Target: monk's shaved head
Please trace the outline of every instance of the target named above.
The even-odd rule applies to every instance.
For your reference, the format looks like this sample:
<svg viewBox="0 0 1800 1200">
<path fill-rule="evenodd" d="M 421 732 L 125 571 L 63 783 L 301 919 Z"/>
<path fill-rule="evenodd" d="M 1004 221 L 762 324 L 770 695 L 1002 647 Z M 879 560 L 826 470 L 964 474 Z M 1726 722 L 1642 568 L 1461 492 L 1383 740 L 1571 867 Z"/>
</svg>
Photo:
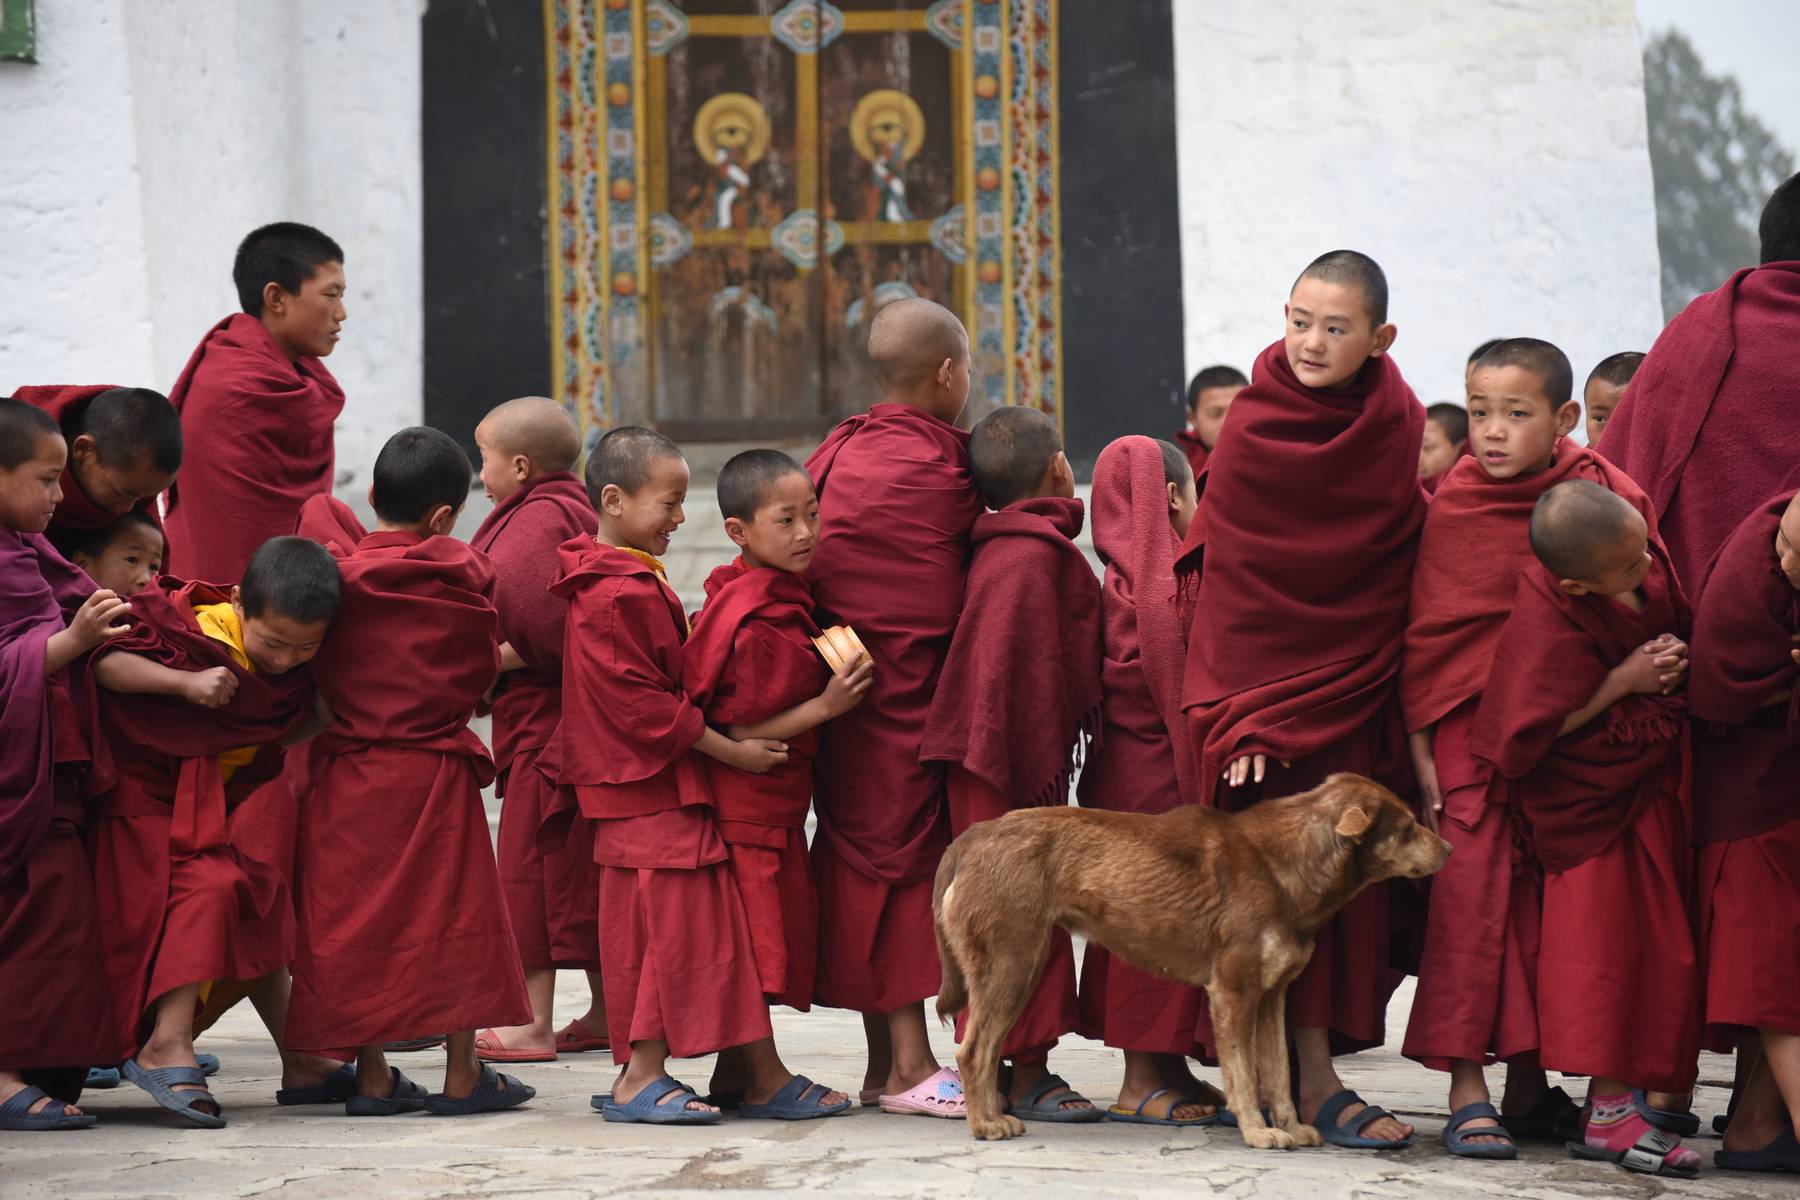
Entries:
<svg viewBox="0 0 1800 1200">
<path fill-rule="evenodd" d="M 968 353 L 967 333 L 961 321 L 946 307 L 924 298 L 903 298 L 881 308 L 873 320 L 867 346 L 877 380 L 885 390 L 902 391 L 913 388 L 936 372 L 947 359 L 954 363 L 964 360 Z"/>
<path fill-rule="evenodd" d="M 1642 517 L 1630 503 L 1606 488 L 1587 480 L 1572 480 L 1557 485 L 1544 493 L 1535 506 L 1529 526 L 1530 545 L 1539 561 L 1560 579 L 1592 580 L 1601 572 L 1601 560 L 1624 539 L 1645 525 Z"/>
<path fill-rule="evenodd" d="M 1296 287 L 1302 279 L 1313 278 L 1326 283 L 1356 288 L 1362 293 L 1372 325 L 1380 326 L 1386 323 L 1388 306 L 1388 284 L 1382 268 L 1369 256 L 1353 250 L 1341 249 L 1321 255 L 1305 268 L 1295 280 Z"/>
<path fill-rule="evenodd" d="M 1530 337 L 1517 337 L 1499 340 L 1476 361 L 1474 369 L 1517 367 L 1538 377 L 1544 396 L 1558 409 L 1572 398 L 1572 367 L 1565 353 L 1550 342 Z"/>
<path fill-rule="evenodd" d="M 591 503 L 598 509 L 604 489 L 612 484 L 628 495 L 635 495 L 650 482 L 657 464 L 664 459 L 684 459 L 675 441 L 655 431 L 644 427 L 627 426 L 614 429 L 601 438 L 589 457 L 584 482 Z"/>
<path fill-rule="evenodd" d="M 771 449 L 753 449 L 736 454 L 721 468 L 716 487 L 716 497 L 723 517 L 749 522 L 753 520 L 756 512 L 766 504 L 777 483 L 791 475 L 806 475 L 804 468 L 787 454 Z"/>
<path fill-rule="evenodd" d="M 0 470 L 12 471 L 37 457 L 41 443 L 47 439 L 62 439 L 61 431 L 55 419 L 47 412 L 23 400 L 0 397 Z"/>
<path fill-rule="evenodd" d="M 571 470 L 582 452 L 579 427 L 565 408 L 553 399 L 540 396 L 526 396 L 504 402 L 490 411 L 480 424 L 493 447 L 506 456 L 521 455 L 529 459 L 535 472 L 561 472 Z"/>
</svg>

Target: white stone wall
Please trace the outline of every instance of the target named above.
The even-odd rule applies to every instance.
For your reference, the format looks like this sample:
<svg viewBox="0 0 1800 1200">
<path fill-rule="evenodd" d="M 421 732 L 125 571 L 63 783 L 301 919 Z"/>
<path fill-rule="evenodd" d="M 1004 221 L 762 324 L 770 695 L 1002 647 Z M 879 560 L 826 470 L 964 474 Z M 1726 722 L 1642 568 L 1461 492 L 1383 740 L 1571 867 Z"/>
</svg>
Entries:
<svg viewBox="0 0 1800 1200">
<path fill-rule="evenodd" d="M 293 219 L 317 225 L 346 248 L 349 316 L 343 340 L 329 362 L 349 397 L 337 431 L 340 477 L 351 492 L 366 488 L 367 468 L 388 432 L 421 419 L 422 325 L 420 222 L 420 0 L 257 0 L 57 0 L 39 4 L 39 65 L 0 64 L 0 388 L 27 382 L 110 380 L 169 388 L 204 331 L 238 307 L 230 275 L 233 251 L 245 232 L 270 220 Z"/>
<path fill-rule="evenodd" d="M 1647 349 L 1661 326 L 1653 190 L 1647 151 L 1640 51 L 1631 0 L 1361 0 L 1279 10 L 1254 0 L 1173 0 L 1187 369 L 1222 360 L 1244 367 L 1283 331 L 1281 306 L 1294 277 L 1314 255 L 1340 246 L 1364 250 L 1381 262 L 1389 277 L 1396 360 L 1423 401 L 1462 400 L 1462 370 L 1469 349 L 1493 336 L 1539 336 L 1561 345 L 1573 361 L 1577 388 L 1595 362 L 1616 350 Z"/>
</svg>

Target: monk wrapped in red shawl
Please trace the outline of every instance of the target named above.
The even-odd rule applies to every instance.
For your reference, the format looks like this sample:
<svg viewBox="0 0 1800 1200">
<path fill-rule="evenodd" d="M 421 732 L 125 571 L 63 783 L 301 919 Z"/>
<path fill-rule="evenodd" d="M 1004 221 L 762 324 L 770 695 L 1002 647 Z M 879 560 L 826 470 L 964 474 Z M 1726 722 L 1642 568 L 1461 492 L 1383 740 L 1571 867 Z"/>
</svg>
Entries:
<svg viewBox="0 0 1800 1200">
<path fill-rule="evenodd" d="M 1421 484 L 1428 494 L 1434 494 L 1457 463 L 1472 453 L 1469 437 L 1470 416 L 1464 405 L 1439 402 L 1428 407 L 1420 454 L 1419 471 Z"/>
<path fill-rule="evenodd" d="M 1018 808 L 1067 804 L 1070 781 L 1084 745 L 1096 732 L 1101 701 L 1100 583 L 1075 541 L 1085 516 L 1054 421 L 1036 409 L 1008 405 L 989 414 L 970 432 L 970 471 L 986 503 L 996 511 L 979 515 L 973 529 L 974 552 L 960 618 L 927 719 L 920 760 L 946 768 L 952 836 Z M 1073 953 L 1067 932 L 1057 929 L 1037 987 L 1004 1041 L 1008 1111 L 1022 1119 L 1065 1122 L 1099 1121 L 1104 1115 L 1049 1068 L 1048 1054 L 1079 1025 Z M 957 1015 L 959 1042 L 966 1013 Z"/>
<path fill-rule="evenodd" d="M 1800 174 L 1777 186 L 1764 208 L 1760 223 L 1760 266 L 1735 272 L 1719 289 L 1695 299 L 1665 327 L 1626 390 L 1597 448 L 1642 485 L 1660 515 L 1660 528 L 1679 576 L 1692 586 L 1739 523 L 1780 488 L 1800 456 L 1800 424 L 1791 419 L 1794 382 L 1800 375 Z"/>
<path fill-rule="evenodd" d="M 710 725 L 736 739 L 763 738 L 787 745 L 787 761 L 765 773 L 749 773 L 708 757 L 703 762 L 731 872 L 743 903 L 758 977 L 766 1000 L 806 1011 L 812 1004 L 817 957 L 818 906 L 804 828 L 812 793 L 812 767 L 820 725 L 856 707 L 872 683 L 874 665 L 860 652 L 830 672 L 814 645 L 813 599 L 805 577 L 818 540 L 818 503 L 811 480 L 794 460 L 776 450 L 751 450 L 732 457 L 720 472 L 716 491 L 727 534 L 742 553 L 707 577 L 705 602 L 682 653 L 682 688 Z M 760 1112 L 768 1106 L 849 1108 L 848 1098 L 786 1071 L 770 1042 L 721 1051 L 710 1088 L 712 1103 Z"/>
<path fill-rule="evenodd" d="M 1347 249 L 1324 255 L 1305 268 L 1289 296 L 1286 338 L 1264 350 L 1213 454 L 1178 567 L 1195 597 L 1182 696 L 1197 754 L 1200 801 L 1231 808 L 1312 788 L 1335 770 L 1363 773 L 1407 795 L 1413 787 L 1394 688 L 1414 557 L 1426 504 L 1417 476 L 1425 413 L 1387 352 L 1397 331 L 1387 320 L 1387 284 L 1377 263 Z M 1406 1141 L 1413 1130 L 1343 1087 L 1329 1054 L 1381 1044 L 1387 1003 L 1400 975 L 1391 967 L 1389 887 L 1363 890 L 1320 934 L 1309 965 L 1288 990 L 1287 1005 L 1298 1062 L 1299 1114 L 1334 1145 L 1380 1150 Z"/>
<path fill-rule="evenodd" d="M 567 603 L 548 589 L 556 573 L 556 548 L 574 537 L 596 532 L 596 518 L 580 480 L 571 472 L 582 450 L 579 430 L 565 408 L 545 397 L 524 397 L 499 404 L 476 426 L 475 440 L 482 457 L 480 477 L 494 508 L 470 541 L 494 565 L 501 638 L 501 676 L 491 702 L 497 792 L 503 798 L 495 856 L 532 1009 L 530 1024 L 479 1031 L 476 1052 L 486 1061 L 550 1061 L 559 1055 L 607 1048 L 607 1026 L 598 957 L 598 871 L 592 856 L 593 825 L 577 813 L 573 792 L 556 786 L 537 765 L 562 716 L 562 661 Z M 584 970 L 591 995 L 588 1009 L 558 1032 L 551 1023 L 557 969 Z M 558 825 L 549 849 L 540 849 L 540 835 L 553 817 Z"/>
<path fill-rule="evenodd" d="M 522 1024 L 531 1018 L 516 945 L 510 930 L 480 792 L 494 777 L 492 760 L 467 723 L 497 675 L 499 658 L 493 570 L 484 555 L 449 535 L 474 475 L 463 449 L 441 431 L 417 426 L 392 435 L 375 459 L 370 497 L 378 528 L 367 534 L 347 507 L 330 496 L 313 497 L 302 508 L 299 531 L 331 549 L 343 579 L 343 602 L 330 640 L 312 666 L 331 720 L 318 742 L 324 758 L 301 814 L 294 880 L 298 937 L 287 1045 L 312 1052 L 356 1048 L 358 1088 L 345 1107 L 351 1116 L 386 1116 L 423 1109 L 445 1116 L 515 1108 L 536 1091 L 478 1062 L 474 1041 L 478 1027 Z M 383 1043 L 447 1034 L 447 1065 L 442 1093 L 430 1094 L 385 1063 Z"/>
<path fill-rule="evenodd" d="M 344 393 L 321 360 L 334 350 L 345 315 L 344 252 L 331 238 L 308 226 L 284 222 L 261 227 L 247 236 L 237 250 L 232 273 L 242 311 L 218 322 L 195 349 L 170 395 L 186 437 L 186 467 L 169 493 L 167 526 L 173 547 L 170 568 L 191 579 L 238 579 L 250 554 L 268 538 L 291 533 L 306 498 L 331 492 L 334 473 L 333 425 L 344 404 Z"/>
<path fill-rule="evenodd" d="M 939 964 L 931 912 L 932 879 L 950 836 L 943 770 L 918 758 L 934 687 L 960 613 L 970 550 L 970 529 L 983 507 L 967 470 L 967 435 L 953 425 L 968 399 L 970 361 L 966 333 L 953 313 L 926 299 L 903 299 L 881 308 L 872 325 L 868 348 L 883 397 L 869 411 L 839 424 L 806 464 L 820 493 L 822 534 L 810 576 L 821 625 L 847 624 L 856 631 L 877 667 L 868 701 L 823 729 L 814 772 L 819 829 L 812 848 L 821 906 L 818 1002 L 863 1012 L 870 1050 L 862 1097 L 900 1111 L 959 1118 L 964 1114 L 956 1072 L 939 1068 L 927 1038 L 923 1001 L 939 989 Z"/>
<path fill-rule="evenodd" d="M 1717 1165 L 1740 1169 L 1800 1171 L 1800 1155 L 1791 1121 L 1800 1108 L 1800 816 L 1800 672 L 1800 497 L 1791 484 L 1738 526 L 1708 573 L 1696 613 L 1690 701 L 1695 718 L 1694 813 L 1699 859 L 1699 924 L 1706 963 L 1705 1018 L 1714 1048 L 1730 1048 L 1746 1030 L 1756 1030 L 1764 1052 L 1737 1101 Z"/>
<path fill-rule="evenodd" d="M 101 689 L 101 717 L 117 767 L 109 779 L 89 779 L 98 796 L 88 838 L 119 1037 L 137 1050 L 123 1072 L 164 1106 L 196 1124 L 216 1129 L 225 1122 L 195 1063 L 192 1028 L 202 983 L 257 980 L 285 968 L 293 949 L 292 910 L 282 876 L 243 854 L 227 838 L 228 812 L 282 767 L 282 740 L 307 737 L 316 694 L 307 664 L 317 653 L 337 609 L 340 581 L 331 557 L 304 539 L 277 538 L 258 549 L 236 589 L 166 577 L 131 599 L 130 632 L 98 647 L 91 670 Z M 285 1086 L 317 1085 L 337 1064 L 283 1052 Z M 268 1009 L 261 1014 L 279 1041 L 284 1013 Z"/>
<path fill-rule="evenodd" d="M 1580 417 L 1567 356 L 1547 341 L 1519 337 L 1496 342 L 1471 370 L 1467 413 L 1472 454 L 1452 467 L 1428 510 L 1413 578 L 1400 675 L 1400 694 L 1427 816 L 1456 849 L 1433 883 L 1424 952 L 1403 1052 L 1450 1075 L 1448 1147 L 1453 1155 L 1476 1158 L 1512 1158 L 1514 1138 L 1569 1140 L 1579 1114 L 1564 1092 L 1550 1089 L 1537 1058 L 1539 1040 L 1531 986 L 1538 919 L 1536 867 L 1517 851 L 1515 822 L 1507 805 L 1489 803 L 1491 771 L 1470 755 L 1470 731 L 1522 574 L 1534 565 L 1528 533 L 1532 511 L 1543 492 L 1568 479 L 1588 479 L 1625 497 L 1654 528 L 1648 503 L 1632 481 L 1592 451 L 1566 438 Z M 1481 1067 L 1497 1058 L 1508 1062 L 1505 1131 L 1492 1105 Z"/>
<path fill-rule="evenodd" d="M 56 1130 L 92 1126 L 97 1120 L 74 1106 L 90 1064 L 118 1062 L 129 1050 L 110 1011 L 90 869 L 82 844 L 81 786 L 94 730 L 81 656 L 108 637 L 124 634 L 125 601 L 101 589 L 59 556 L 42 534 L 54 514 L 67 446 L 53 418 L 17 399 L 0 399 L 0 1014 L 0 1130 Z"/>
<path fill-rule="evenodd" d="M 593 1101 L 608 1121 L 687 1125 L 716 1123 L 721 1111 L 666 1074 L 666 1061 L 740 1046 L 756 1061 L 775 1051 L 749 929 L 718 825 L 703 756 L 760 775 L 786 762 L 785 743 L 759 738 L 736 740 L 711 728 L 681 687 L 688 621 L 659 561 L 684 518 L 688 465 L 672 441 L 646 428 L 621 427 L 606 434 L 590 455 L 584 479 L 598 515 L 599 533 L 563 544 L 554 591 L 570 602 L 565 645 L 563 720 L 542 762 L 559 782 L 574 789 L 583 814 L 596 821 L 594 856 L 601 869 L 600 950 L 614 1060 L 626 1066 L 608 1094 Z M 816 1091 L 804 1115 L 827 1115 Z"/>
<path fill-rule="evenodd" d="M 1686 703 L 1675 691 L 1685 682 L 1687 607 L 1667 557 L 1630 501 L 1589 480 L 1566 480 L 1545 492 L 1534 509 L 1528 533 L 1537 562 L 1522 576 L 1470 732 L 1470 754 L 1495 772 L 1488 803 L 1510 805 L 1541 875 L 1539 930 L 1521 930 L 1521 942 L 1535 941 L 1534 999 L 1541 1060 L 1544 1068 L 1593 1077 L 1575 1154 L 1654 1174 L 1692 1175 L 1700 1157 L 1653 1123 L 1644 1089 L 1682 1094 L 1694 1081 L 1699 1029 L 1699 983 L 1687 906 L 1689 878 Z"/>
<path fill-rule="evenodd" d="M 125 516 L 133 514 L 157 529 L 158 554 L 161 558 L 161 523 L 156 498 L 171 485 L 183 461 L 184 445 L 180 416 L 169 400 L 154 390 L 103 385 L 43 385 L 18 388 L 16 397 L 44 410 L 56 421 L 69 448 L 68 461 L 60 483 L 62 496 L 47 534 L 65 558 L 91 546 L 96 536 L 106 534 Z"/>
<path fill-rule="evenodd" d="M 1177 446 L 1143 437 L 1124 437 L 1103 449 L 1094 467 L 1093 500 L 1094 545 L 1105 566 L 1103 593 L 1102 725 L 1082 772 L 1078 793 L 1082 805 L 1124 812 L 1160 813 L 1197 800 L 1199 792 L 1180 697 L 1186 633 L 1177 604 L 1174 556 L 1190 525 L 1196 507 L 1195 480 Z M 1111 1116 L 1136 1123 L 1202 1124 L 1213 1120 L 1224 1099 L 1218 1089 L 1195 1078 L 1186 1060 L 1204 1052 L 1196 1037 L 1203 999 L 1201 991 L 1140 970 L 1091 943 L 1084 953 L 1080 991 L 1083 1033 L 1124 1051 L 1125 1072 Z"/>
<path fill-rule="evenodd" d="M 1186 394 L 1186 424 L 1174 434 L 1175 442 L 1184 454 L 1194 475 L 1200 474 L 1216 444 L 1232 400 L 1249 382 L 1238 369 L 1224 365 L 1216 365 L 1201 369 L 1189 382 Z"/>
</svg>

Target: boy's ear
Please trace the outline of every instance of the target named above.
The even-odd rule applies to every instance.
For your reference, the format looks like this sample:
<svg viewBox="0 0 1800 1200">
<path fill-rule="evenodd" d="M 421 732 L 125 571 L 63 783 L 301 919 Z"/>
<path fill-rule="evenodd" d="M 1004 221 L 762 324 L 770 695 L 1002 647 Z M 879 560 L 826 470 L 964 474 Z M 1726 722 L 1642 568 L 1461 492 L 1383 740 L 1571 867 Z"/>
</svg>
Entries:
<svg viewBox="0 0 1800 1200">
<path fill-rule="evenodd" d="M 535 472 L 535 465 L 527 455 L 515 454 L 510 458 L 510 464 L 516 478 L 521 481 L 530 479 Z"/>
<path fill-rule="evenodd" d="M 622 511 L 625 494 L 620 486 L 613 483 L 604 485 L 600 498 L 599 511 L 615 516 L 619 515 Z"/>
<path fill-rule="evenodd" d="M 233 585 L 230 590 L 230 602 L 234 611 L 241 620 L 243 616 L 243 609 L 240 594 L 240 589 L 238 585 Z"/>
<path fill-rule="evenodd" d="M 1571 399 L 1558 409 L 1556 415 L 1556 432 L 1559 437 L 1567 437 L 1581 420 L 1581 403 Z"/>
<path fill-rule="evenodd" d="M 1168 499 L 1168 507 L 1171 512 L 1180 510 L 1182 500 L 1182 489 L 1176 483 L 1167 483 L 1166 487 Z"/>
<path fill-rule="evenodd" d="M 727 517 L 724 522 L 724 528 L 727 535 L 734 544 L 741 549 L 747 547 L 747 531 L 743 521 L 736 517 Z"/>
<path fill-rule="evenodd" d="M 286 302 L 289 295 L 278 283 L 271 281 L 264 285 L 262 292 L 263 312 L 273 312 L 279 315 L 285 311 Z"/>
<path fill-rule="evenodd" d="M 1589 595 L 1590 589 L 1588 585 L 1578 580 L 1563 578 L 1558 581 L 1559 588 L 1566 594 L 1573 596 Z"/>
<path fill-rule="evenodd" d="M 954 378 L 955 372 L 955 360 L 951 358 L 946 358 L 940 364 L 934 375 L 934 379 L 938 386 L 947 389 Z"/>
<path fill-rule="evenodd" d="M 67 461 L 72 462 L 78 460 L 98 459 L 97 446 L 92 436 L 85 432 L 78 435 L 68 444 Z"/>
<path fill-rule="evenodd" d="M 1370 357 L 1377 357 L 1387 352 L 1392 346 L 1397 337 L 1397 325 L 1390 323 L 1377 326 L 1374 336 L 1374 343 L 1370 353 Z"/>
<path fill-rule="evenodd" d="M 440 504 L 428 513 L 426 524 L 432 533 L 438 535 L 447 535 L 454 527 L 459 513 L 458 509 L 447 504 Z"/>
</svg>

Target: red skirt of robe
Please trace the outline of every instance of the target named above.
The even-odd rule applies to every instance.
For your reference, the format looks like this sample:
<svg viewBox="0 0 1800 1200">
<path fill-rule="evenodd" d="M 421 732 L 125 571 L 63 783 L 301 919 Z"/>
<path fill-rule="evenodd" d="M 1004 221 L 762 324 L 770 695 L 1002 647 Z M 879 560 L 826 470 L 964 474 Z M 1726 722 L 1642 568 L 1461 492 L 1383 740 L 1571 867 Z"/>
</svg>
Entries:
<svg viewBox="0 0 1800 1200">
<path fill-rule="evenodd" d="M 1530 858 L 1519 851 L 1515 816 L 1505 803 L 1489 803 L 1488 779 L 1468 754 L 1468 740 L 1477 700 L 1466 701 L 1436 725 L 1435 756 L 1445 804 L 1440 831 L 1454 851 L 1432 881 L 1426 938 L 1402 1053 L 1433 1069 L 1448 1071 L 1455 1060 L 1489 1063 L 1537 1051 L 1539 1040 L 1535 998 L 1540 925 L 1538 877 Z"/>
<path fill-rule="evenodd" d="M 1016 1062 L 1043 1062 L 1062 1036 L 1075 1032 L 1081 1026 L 1076 994 L 1076 978 L 1070 935 L 1059 927 L 1052 931 L 1050 949 L 1037 986 L 1002 1043 L 1001 1055 Z M 976 776 L 954 765 L 947 772 L 952 837 L 959 836 L 974 824 L 1006 815 L 1012 808 L 1003 794 Z M 966 1023 L 966 1013 L 958 1013 L 954 1035 L 960 1043 Z"/>
<path fill-rule="evenodd" d="M 1725 1052 L 1733 1048 L 1745 1028 L 1769 1029 L 1800 1036 L 1800 819 L 1793 819 L 1757 835 L 1702 844 L 1699 855 L 1699 915 L 1705 972 L 1704 1011 L 1708 1047 Z"/>
<path fill-rule="evenodd" d="M 932 878 L 909 884 L 887 884 L 864 875 L 835 853 L 831 839 L 820 837 L 812 846 L 812 865 L 819 898 L 819 948 L 815 999 L 818 1004 L 869 1013 L 892 1012 L 937 994 L 942 979 L 932 918 Z"/>
<path fill-rule="evenodd" d="M 543 748 L 516 751 L 506 775 L 495 851 L 511 927 L 524 968 L 599 970 L 598 921 L 599 870 L 592 857 L 593 822 L 574 812 L 567 839 L 560 849 L 541 850 L 537 837 L 550 812 L 575 805 L 572 799 L 560 804 L 557 789 L 535 766 Z"/>
<path fill-rule="evenodd" d="M 79 1094 L 88 1067 L 121 1062 L 133 1047 L 123 1039 L 112 1011 L 91 872 L 81 838 L 82 807 L 71 782 L 58 773 L 49 827 L 20 871 L 0 885 L 0 1069 L 27 1072 L 32 1082 L 71 1103 Z"/>
<path fill-rule="evenodd" d="M 299 939 L 285 1043 L 290 1050 L 322 1052 L 496 1026 L 529 1024 L 532 1015 L 499 883 L 473 758 L 467 754 L 364 744 L 329 754 L 302 814 L 296 868 Z"/>
<path fill-rule="evenodd" d="M 719 821 L 719 829 L 728 849 L 730 870 L 741 899 L 761 987 L 768 1002 L 806 1011 L 811 1007 L 817 977 L 819 905 L 804 828 L 762 825 L 739 821 Z"/>
<path fill-rule="evenodd" d="M 772 1029 L 742 904 L 710 809 L 696 804 L 635 817 L 596 820 L 594 855 L 601 868 L 599 906 L 606 916 L 600 927 L 600 954 L 613 1057 L 621 1065 L 629 1061 L 632 1041 L 665 1041 L 673 1058 L 697 1057 L 771 1036 Z"/>
</svg>

